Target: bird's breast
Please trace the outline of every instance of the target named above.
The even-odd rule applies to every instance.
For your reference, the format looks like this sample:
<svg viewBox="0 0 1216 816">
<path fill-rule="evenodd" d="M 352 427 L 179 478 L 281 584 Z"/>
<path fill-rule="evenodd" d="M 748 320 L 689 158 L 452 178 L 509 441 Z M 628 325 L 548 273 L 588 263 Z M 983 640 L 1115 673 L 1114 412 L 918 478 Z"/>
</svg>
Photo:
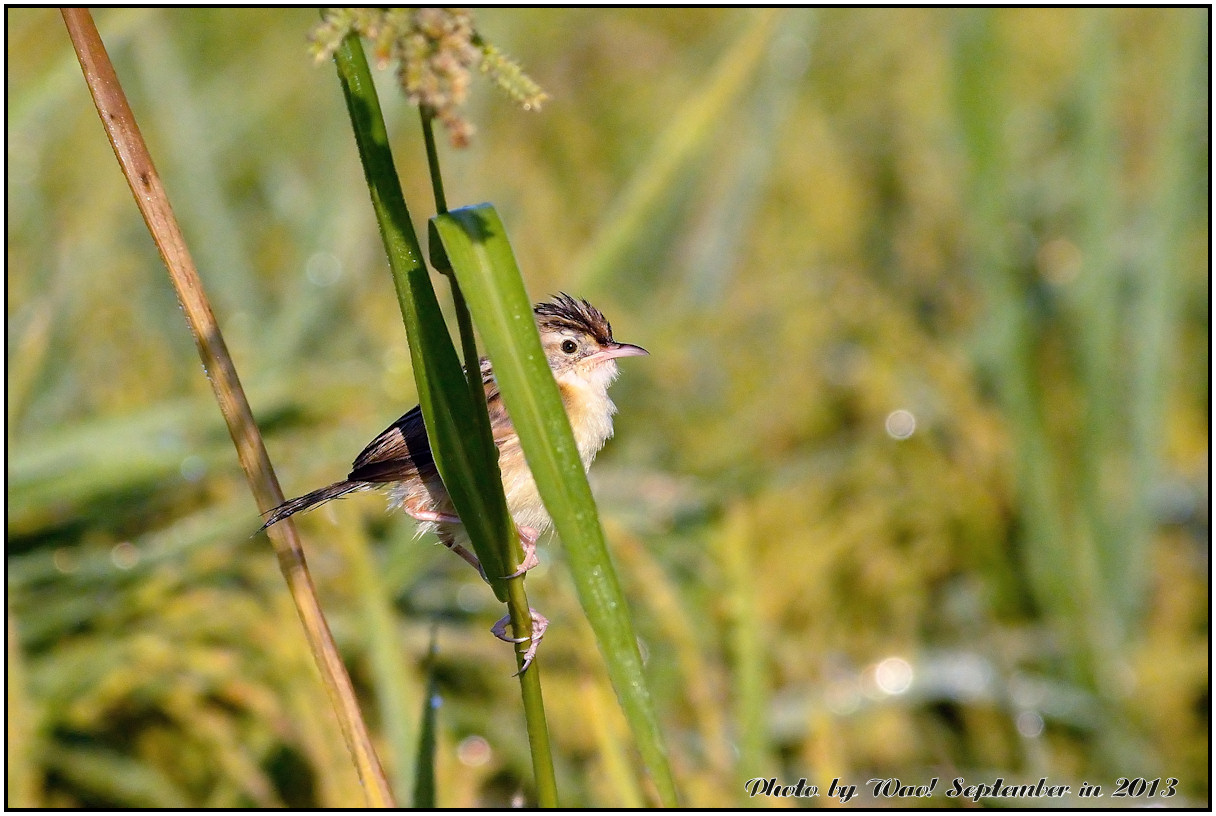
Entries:
<svg viewBox="0 0 1216 816">
<path fill-rule="evenodd" d="M 616 409 L 604 388 L 578 381 L 559 381 L 559 389 L 570 421 L 578 451 L 585 469 L 589 468 L 596 455 L 613 433 L 612 417 Z"/>
</svg>

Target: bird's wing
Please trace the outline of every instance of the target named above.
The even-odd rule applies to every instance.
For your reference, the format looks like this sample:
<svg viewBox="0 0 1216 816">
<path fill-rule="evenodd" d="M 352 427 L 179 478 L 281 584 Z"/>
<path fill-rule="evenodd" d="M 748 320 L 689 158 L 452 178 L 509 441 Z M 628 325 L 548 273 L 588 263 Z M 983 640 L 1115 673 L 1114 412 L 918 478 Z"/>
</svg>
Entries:
<svg viewBox="0 0 1216 816">
<path fill-rule="evenodd" d="M 368 445 L 354 462 L 348 481 L 371 482 L 389 482 L 404 481 L 420 475 L 426 477 L 435 473 L 435 466 L 420 407 L 416 406 L 379 435 Z M 500 448 L 519 444 L 517 438 L 504 406 L 488 360 L 481 360 L 481 372 L 495 444 Z"/>
<path fill-rule="evenodd" d="M 420 474 L 434 473 L 434 463 L 420 407 L 416 407 L 400 418 L 375 438 L 361 453 L 355 461 L 347 478 L 353 482 L 395 482 L 415 478 Z"/>
<path fill-rule="evenodd" d="M 518 439 L 502 399 L 499 389 L 488 360 L 483 359 L 481 369 L 483 385 L 485 389 L 487 406 L 495 444 L 502 451 L 504 444 L 511 445 L 518 444 Z"/>
</svg>

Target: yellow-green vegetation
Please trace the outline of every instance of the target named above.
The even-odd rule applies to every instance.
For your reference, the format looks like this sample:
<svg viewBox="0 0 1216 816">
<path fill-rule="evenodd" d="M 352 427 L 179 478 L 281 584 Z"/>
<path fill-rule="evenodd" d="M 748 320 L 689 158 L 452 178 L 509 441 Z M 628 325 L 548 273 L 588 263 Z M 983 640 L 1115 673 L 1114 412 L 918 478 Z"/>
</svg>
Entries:
<svg viewBox="0 0 1216 816">
<path fill-rule="evenodd" d="M 470 148 L 442 147 L 448 206 L 494 202 L 534 300 L 563 289 L 592 300 L 611 318 L 617 337 L 651 350 L 614 385 L 618 431 L 591 473 L 608 541 L 630 604 L 682 803 L 697 806 L 825 804 L 832 779 L 860 786 L 849 806 L 876 804 L 868 779 L 939 780 L 933 800 L 881 799 L 877 804 L 971 804 L 944 794 L 952 781 L 1102 785 L 1103 804 L 1207 805 L 1209 778 L 1207 10 L 655 10 L 479 10 L 475 28 L 550 94 L 541 113 L 525 113 L 484 82 L 469 88 Z M 362 806 L 364 798 L 301 629 L 168 282 L 105 139 L 57 12 L 8 10 L 7 623 L 9 806 Z M 110 10 L 95 15 L 170 195 L 288 494 L 340 479 L 365 441 L 417 402 L 402 323 L 335 71 L 315 64 L 307 43 L 316 10 Z M 512 651 L 486 632 L 503 610 L 474 573 L 368 494 L 299 517 L 311 570 L 400 803 L 413 798 L 423 710 L 436 699 L 434 800 L 444 808 L 534 801 Z M 656 803 L 556 541 L 528 577 L 529 601 L 553 621 L 539 656 L 562 805 L 626 806 Z M 432 197 L 417 116 L 386 70 L 377 79 L 399 174 L 420 235 Z M 821 786 L 820 799 L 749 798 L 743 784 L 757 776 Z M 1111 799 L 1119 777 L 1177 778 L 1175 798 Z"/>
</svg>

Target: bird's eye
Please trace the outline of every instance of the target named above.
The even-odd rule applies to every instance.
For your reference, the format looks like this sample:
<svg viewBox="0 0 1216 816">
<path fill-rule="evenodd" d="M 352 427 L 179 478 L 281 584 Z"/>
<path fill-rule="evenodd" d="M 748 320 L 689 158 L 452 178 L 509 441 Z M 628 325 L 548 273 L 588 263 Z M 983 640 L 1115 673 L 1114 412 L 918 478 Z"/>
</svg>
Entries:
<svg viewBox="0 0 1216 816">
<path fill-rule="evenodd" d="M 561 345 L 561 350 L 567 354 L 572 354 L 577 350 L 578 346 L 576 342 L 570 339 L 566 339 Z"/>
</svg>

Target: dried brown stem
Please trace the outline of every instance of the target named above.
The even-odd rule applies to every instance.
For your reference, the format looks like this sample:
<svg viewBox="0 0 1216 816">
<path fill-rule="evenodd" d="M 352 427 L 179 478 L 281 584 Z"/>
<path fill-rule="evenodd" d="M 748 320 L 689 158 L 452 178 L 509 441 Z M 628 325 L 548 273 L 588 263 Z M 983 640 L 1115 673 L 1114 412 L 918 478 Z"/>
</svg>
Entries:
<svg viewBox="0 0 1216 816">
<path fill-rule="evenodd" d="M 285 500 L 243 390 L 166 193 L 88 9 L 63 8 L 62 14 L 100 117 L 142 215 L 165 264 L 195 340 L 204 367 L 237 450 L 239 460 L 260 510 L 267 511 Z M 353 688 L 320 607 L 295 527 L 289 520 L 270 529 L 269 534 L 310 645 L 371 807 L 394 807 L 392 794 L 359 709 Z"/>
</svg>

